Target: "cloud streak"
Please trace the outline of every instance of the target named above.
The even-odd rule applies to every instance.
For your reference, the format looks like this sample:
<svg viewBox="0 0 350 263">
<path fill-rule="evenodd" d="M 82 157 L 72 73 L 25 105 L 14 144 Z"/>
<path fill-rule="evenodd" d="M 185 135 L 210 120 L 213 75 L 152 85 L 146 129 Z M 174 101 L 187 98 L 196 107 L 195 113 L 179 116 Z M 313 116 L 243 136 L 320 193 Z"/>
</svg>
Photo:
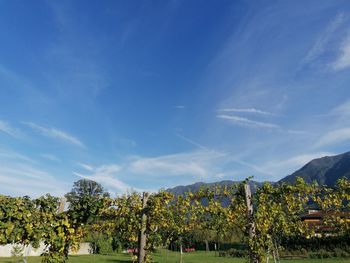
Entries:
<svg viewBox="0 0 350 263">
<path fill-rule="evenodd" d="M 258 121 L 252 120 L 247 118 L 236 116 L 221 114 L 223 115 L 217 115 L 216 117 L 220 119 L 222 119 L 234 124 L 256 128 L 261 128 L 276 129 L 280 129 L 280 126 L 276 124 Z"/>
<path fill-rule="evenodd" d="M 184 153 L 169 155 L 162 156 L 151 158 L 144 158 L 146 157 L 138 158 L 130 163 L 129 169 L 132 173 L 139 174 L 144 174 L 154 176 L 180 176 L 178 177 L 186 176 L 190 176 L 199 179 L 203 179 L 209 176 L 208 170 L 208 166 L 210 162 L 213 157 L 217 156 L 217 153 L 211 152 L 205 152 L 199 151 L 194 153 Z"/>
<path fill-rule="evenodd" d="M 338 144 L 338 143 L 350 140 L 350 127 L 345 127 L 347 128 L 344 128 L 333 130 L 320 137 L 318 141 L 316 142 L 315 147 L 321 147 L 325 146 Z"/>
<path fill-rule="evenodd" d="M 334 153 L 330 152 L 314 152 L 316 153 L 311 153 L 296 155 L 286 159 L 272 160 L 265 163 L 261 165 L 261 169 L 264 170 L 269 171 L 271 175 L 276 177 L 272 179 L 279 178 L 280 178 L 293 172 L 300 168 L 310 161 L 314 159 L 326 156 L 330 156 L 335 155 Z"/>
<path fill-rule="evenodd" d="M 175 133 L 176 136 L 185 141 L 196 147 L 200 149 L 209 151 L 209 149 L 203 145 L 197 142 L 182 135 L 177 133 Z"/>
<path fill-rule="evenodd" d="M 6 133 L 6 134 L 11 136 L 15 138 L 20 138 L 24 136 L 20 130 L 13 127 L 8 123 L 4 121 L 0 120 L 0 132 Z"/>
<path fill-rule="evenodd" d="M 0 192 L 3 194 L 11 194 L 16 193 L 16 195 L 29 195 L 33 197 L 37 197 L 48 193 L 59 196 L 63 195 L 65 191 L 65 185 L 58 180 L 51 174 L 41 169 L 29 164 L 25 164 L 20 160 L 13 162 L 8 162 L 0 159 L 0 179 L 1 183 L 0 188 Z"/>
<path fill-rule="evenodd" d="M 42 154 L 40 155 L 43 159 L 44 158 L 48 160 L 56 162 L 60 162 L 61 160 L 56 156 L 52 154 Z"/>
<path fill-rule="evenodd" d="M 73 136 L 61 130 L 60 130 L 53 128 L 47 128 L 36 124 L 31 122 L 23 122 L 24 124 L 43 135 L 47 137 L 48 137 L 60 140 L 82 148 L 86 148 L 86 147 L 80 140 Z"/>
<path fill-rule="evenodd" d="M 4 158 L 8 159 L 13 160 L 24 162 L 31 163 L 36 163 L 36 161 L 29 157 L 19 153 L 11 151 L 0 151 L 0 158 Z"/>
<path fill-rule="evenodd" d="M 220 109 L 217 111 L 224 112 L 230 112 L 245 113 L 249 113 L 261 115 L 271 116 L 275 116 L 276 114 L 269 112 L 253 108 L 223 108 L 225 109 Z"/>
<path fill-rule="evenodd" d="M 306 64 L 311 63 L 317 59 L 319 57 L 326 51 L 326 47 L 332 36 L 335 32 L 344 22 L 346 18 L 343 12 L 336 15 L 336 16 L 328 25 L 323 33 L 316 41 L 312 47 L 308 52 L 306 56 L 303 61 L 303 64 Z"/>
<path fill-rule="evenodd" d="M 174 107 L 177 109 L 183 109 L 187 108 L 183 105 L 178 105 Z"/>
<path fill-rule="evenodd" d="M 87 179 L 95 181 L 102 184 L 107 187 L 110 191 L 115 190 L 119 193 L 124 193 L 127 191 L 133 189 L 129 185 L 123 182 L 119 179 L 117 177 L 122 168 L 121 166 L 115 164 L 105 165 L 100 166 L 95 168 L 96 167 L 89 166 L 91 165 L 80 164 L 84 169 L 89 171 L 91 173 L 86 173 L 72 172 L 77 176 Z"/>
<path fill-rule="evenodd" d="M 343 43 L 340 49 L 340 54 L 336 60 L 336 61 L 333 62 L 332 66 L 333 70 L 338 71 L 343 70 L 349 67 L 350 65 L 350 37 L 348 37 Z"/>
<path fill-rule="evenodd" d="M 344 116 L 345 117 L 350 115 L 350 100 L 348 100 L 346 101 L 340 105 L 331 110 L 330 115 L 338 115 L 342 117 Z"/>
<path fill-rule="evenodd" d="M 79 166 L 88 171 L 94 171 L 94 167 L 91 165 L 83 163 L 77 163 Z"/>
<path fill-rule="evenodd" d="M 210 181 L 217 179 L 217 175 L 227 174 L 227 172 L 220 166 L 228 162 L 237 162 L 232 160 L 231 157 L 225 154 L 209 150 L 199 149 L 200 150 L 167 155 L 163 155 L 155 157 L 130 156 L 120 164 L 107 164 L 96 167 L 78 164 L 85 170 L 81 172 L 74 171 L 73 174 L 82 178 L 90 179 L 99 182 L 106 187 L 119 193 L 124 193 L 129 190 L 149 189 L 145 185 L 152 185 L 152 190 L 167 187 L 171 187 L 175 184 L 181 184 L 192 183 L 198 181 Z M 126 181 L 130 182 L 133 181 L 132 185 L 138 188 L 131 187 Z"/>
</svg>

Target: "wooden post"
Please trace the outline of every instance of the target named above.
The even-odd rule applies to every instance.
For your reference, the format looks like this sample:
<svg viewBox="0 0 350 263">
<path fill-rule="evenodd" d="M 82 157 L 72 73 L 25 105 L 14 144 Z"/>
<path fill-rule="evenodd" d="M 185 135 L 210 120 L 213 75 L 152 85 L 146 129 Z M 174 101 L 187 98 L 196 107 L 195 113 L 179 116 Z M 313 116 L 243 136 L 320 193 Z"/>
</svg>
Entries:
<svg viewBox="0 0 350 263">
<path fill-rule="evenodd" d="M 182 237 L 181 235 L 179 239 L 180 243 L 180 263 L 183 263 L 183 246 L 182 241 Z"/>
<path fill-rule="evenodd" d="M 63 198 L 60 198 L 60 202 L 59 204 L 58 211 L 56 212 L 60 213 L 63 213 L 65 209 L 66 202 L 66 198 L 65 197 L 61 197 Z"/>
<path fill-rule="evenodd" d="M 254 216 L 253 218 L 254 213 L 253 208 L 252 196 L 250 187 L 248 183 L 247 182 L 244 186 L 245 193 L 245 197 L 247 208 L 247 217 L 249 232 L 249 238 L 250 240 L 254 240 L 256 235 L 255 229 Z M 259 263 L 259 261 L 258 257 L 255 252 L 250 249 L 249 255 L 250 259 L 250 263 Z"/>
<path fill-rule="evenodd" d="M 147 206 L 148 194 L 147 192 L 143 192 L 142 201 L 141 223 L 141 228 L 139 233 L 138 242 L 138 263 L 142 263 L 145 261 L 146 251 L 145 249 L 147 241 L 146 230 L 146 225 L 147 219 L 146 210 Z"/>
</svg>

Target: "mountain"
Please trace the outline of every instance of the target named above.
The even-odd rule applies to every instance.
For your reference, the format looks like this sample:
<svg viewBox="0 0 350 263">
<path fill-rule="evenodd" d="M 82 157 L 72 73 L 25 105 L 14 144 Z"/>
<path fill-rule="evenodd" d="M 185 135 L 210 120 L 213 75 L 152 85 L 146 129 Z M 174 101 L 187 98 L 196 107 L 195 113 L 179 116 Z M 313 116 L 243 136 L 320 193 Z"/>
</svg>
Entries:
<svg viewBox="0 0 350 263">
<path fill-rule="evenodd" d="M 173 193 L 176 196 L 182 195 L 186 193 L 186 192 L 190 192 L 194 193 L 198 191 L 202 188 L 213 188 L 216 186 L 225 186 L 229 187 L 235 184 L 240 183 L 240 181 L 237 181 L 225 180 L 223 181 L 211 183 L 206 183 L 200 182 L 189 185 L 183 186 L 177 186 L 173 188 L 166 189 L 166 191 Z M 258 187 L 262 186 L 263 183 L 254 181 L 249 181 L 249 183 L 252 192 L 255 192 Z M 231 203 L 229 199 L 225 197 L 220 200 L 220 201 L 223 206 L 227 206 Z M 206 205 L 208 204 L 208 200 L 204 197 L 201 201 L 202 205 Z"/>
<path fill-rule="evenodd" d="M 225 180 L 223 181 L 211 183 L 198 182 L 190 185 L 182 186 L 177 186 L 173 188 L 166 189 L 166 191 L 170 192 L 177 196 L 182 195 L 187 192 L 196 192 L 200 190 L 202 188 L 212 188 L 216 186 L 231 186 L 235 184 L 240 183 L 240 181 Z M 254 181 L 250 181 L 249 183 L 252 190 L 252 191 L 256 191 L 254 190 L 259 187 L 264 183 Z"/>
<path fill-rule="evenodd" d="M 340 178 L 344 176 L 350 179 L 350 152 L 345 153 L 333 156 L 327 156 L 315 159 L 309 162 L 301 168 L 290 175 L 285 177 L 276 183 L 284 182 L 289 183 L 294 183 L 297 177 L 302 177 L 307 183 L 311 183 L 315 181 L 320 185 L 334 186 L 335 182 Z M 202 187 L 207 187 L 211 188 L 217 185 L 224 186 L 230 186 L 234 184 L 239 183 L 239 181 L 224 180 L 219 182 L 210 183 L 206 183 L 200 182 L 189 185 L 183 186 L 178 186 L 165 190 L 177 195 L 181 195 L 189 191 L 194 192 L 198 191 Z M 250 181 L 250 185 L 253 192 L 264 183 L 254 181 Z"/>
<path fill-rule="evenodd" d="M 320 185 L 333 186 L 338 179 L 344 176 L 350 179 L 350 152 L 345 153 L 333 156 L 328 156 L 315 159 L 309 162 L 301 168 L 290 175 L 280 180 L 279 182 L 284 182 L 291 183 L 295 182 L 296 176 L 302 177 L 307 183 L 311 183 L 315 181 Z"/>
</svg>

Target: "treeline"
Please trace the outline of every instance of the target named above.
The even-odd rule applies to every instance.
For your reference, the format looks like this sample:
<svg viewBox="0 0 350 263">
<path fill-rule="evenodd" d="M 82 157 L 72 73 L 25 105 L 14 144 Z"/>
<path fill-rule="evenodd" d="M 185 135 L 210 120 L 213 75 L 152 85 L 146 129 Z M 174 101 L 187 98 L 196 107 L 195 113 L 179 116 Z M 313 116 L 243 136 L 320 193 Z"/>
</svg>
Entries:
<svg viewBox="0 0 350 263">
<path fill-rule="evenodd" d="M 0 195 L 0 244 L 14 243 L 38 245 L 41 240 L 47 245 L 47 250 L 42 257 L 42 262 L 66 262 L 69 249 L 76 249 L 81 241 L 86 240 L 92 242 L 95 253 L 111 246 L 115 248 L 137 248 L 139 262 L 150 262 L 151 251 L 160 246 L 167 247 L 175 246 L 182 251 L 185 243 L 191 240 L 203 241 L 208 249 L 212 243 L 219 247 L 219 240 L 229 240 L 238 237 L 247 249 L 250 262 L 265 262 L 269 256 L 278 259 L 279 253 L 288 240 L 305 240 L 318 235 L 322 235 L 322 230 L 319 225 L 311 225 L 301 219 L 301 215 L 306 213 L 310 208 L 321 210 L 328 214 L 322 224 L 332 228 L 332 236 L 345 236 L 350 234 L 350 222 L 346 212 L 350 210 L 350 181 L 344 178 L 339 180 L 334 188 L 321 187 L 315 184 L 306 184 L 300 177 L 294 185 L 283 184 L 277 185 L 265 184 L 251 195 L 247 180 L 231 187 L 218 187 L 211 189 L 202 189 L 195 193 L 188 193 L 179 196 L 163 191 L 156 193 L 131 193 L 112 198 L 95 182 L 83 179 L 75 183 L 71 192 L 67 194 L 68 210 L 59 211 L 59 199 L 49 195 L 36 199 L 25 197 L 16 198 Z M 223 205 L 222 200 L 229 200 L 228 204 Z"/>
</svg>

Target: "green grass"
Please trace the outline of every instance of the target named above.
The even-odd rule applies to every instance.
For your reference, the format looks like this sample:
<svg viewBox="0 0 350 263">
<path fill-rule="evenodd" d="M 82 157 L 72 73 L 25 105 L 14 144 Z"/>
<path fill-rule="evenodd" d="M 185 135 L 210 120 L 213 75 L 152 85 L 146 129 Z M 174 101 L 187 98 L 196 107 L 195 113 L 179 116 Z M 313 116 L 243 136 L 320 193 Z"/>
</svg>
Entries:
<svg viewBox="0 0 350 263">
<path fill-rule="evenodd" d="M 94 255 L 74 256 L 70 256 L 68 262 L 71 263 L 131 263 L 131 257 L 126 254 L 118 254 L 109 256 L 103 255 Z M 192 253 L 185 253 L 183 257 L 184 259 L 184 263 L 243 263 L 247 262 L 243 259 L 233 258 L 228 258 L 216 257 L 214 252 L 207 253 L 205 252 L 196 252 Z M 156 263 L 178 263 L 180 258 L 179 252 L 177 253 L 165 250 L 162 250 L 158 252 L 153 254 L 152 257 Z M 350 259 L 306 259 L 302 260 L 284 260 L 281 262 L 288 263 L 350 263 Z M 28 263 L 40 263 L 40 257 L 28 257 Z M 15 261 L 10 258 L 0 258 L 0 263 L 14 263 Z M 274 261 L 270 259 L 270 263 Z"/>
</svg>

